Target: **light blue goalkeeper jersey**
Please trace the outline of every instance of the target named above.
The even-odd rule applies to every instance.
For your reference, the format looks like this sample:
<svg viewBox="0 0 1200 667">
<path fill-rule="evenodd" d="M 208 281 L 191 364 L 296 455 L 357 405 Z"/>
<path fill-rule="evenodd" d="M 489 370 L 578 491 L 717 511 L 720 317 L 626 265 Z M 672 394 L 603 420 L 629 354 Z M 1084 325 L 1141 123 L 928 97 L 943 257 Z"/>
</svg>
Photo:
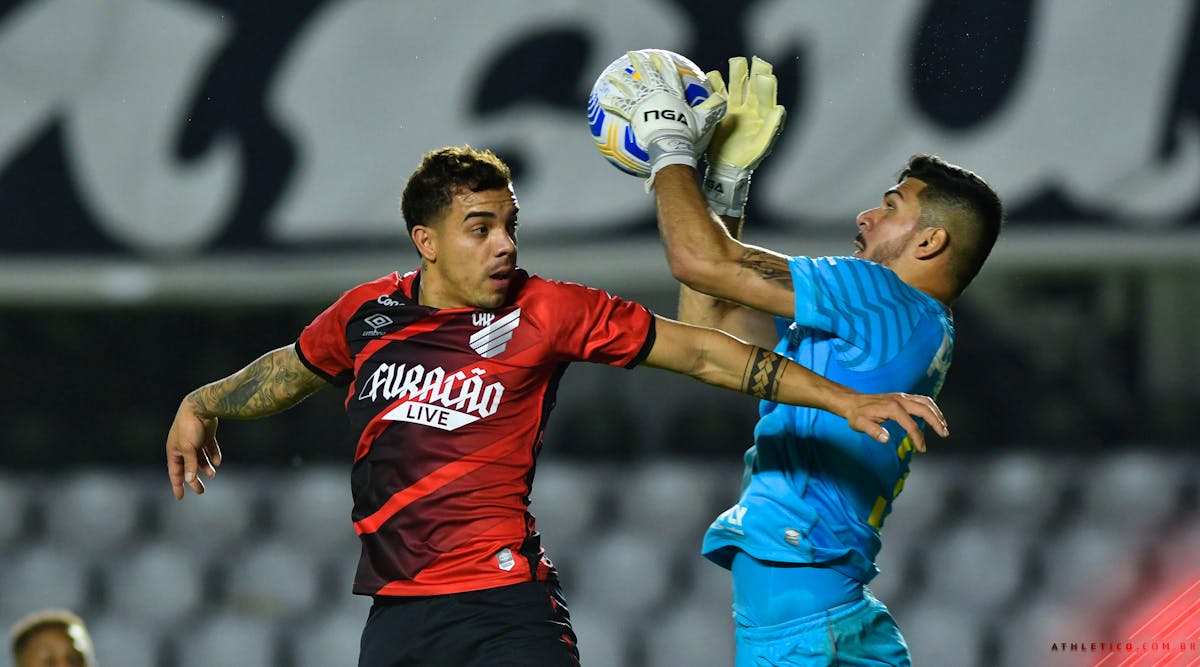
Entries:
<svg viewBox="0 0 1200 667">
<path fill-rule="evenodd" d="M 843 418 L 824 411 L 762 401 L 753 446 L 745 453 L 746 468 L 741 499 L 712 523 L 704 538 L 703 553 L 727 569 L 737 548 L 763 561 L 824 564 L 864 584 L 878 573 L 873 561 L 881 548 L 880 529 L 908 475 L 913 449 L 903 429 L 893 421 L 885 424 L 892 437 L 887 445 L 851 429 Z M 892 270 L 868 260 L 846 257 L 794 257 L 789 261 L 796 297 L 794 321 L 776 319 L 781 339 L 775 351 L 830 379 L 865 393 L 906 392 L 936 396 L 943 383 L 952 355 L 954 328 L 949 312 L 937 301 L 904 283 Z"/>
</svg>

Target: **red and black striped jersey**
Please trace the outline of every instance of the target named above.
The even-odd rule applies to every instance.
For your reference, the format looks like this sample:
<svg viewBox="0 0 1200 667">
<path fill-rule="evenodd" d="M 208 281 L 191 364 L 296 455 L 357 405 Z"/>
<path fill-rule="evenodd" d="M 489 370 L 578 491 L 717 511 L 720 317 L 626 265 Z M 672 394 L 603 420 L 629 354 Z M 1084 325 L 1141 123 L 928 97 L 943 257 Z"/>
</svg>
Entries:
<svg viewBox="0 0 1200 667">
<path fill-rule="evenodd" d="M 585 361 L 631 367 L 641 362 L 654 342 L 653 316 L 642 306 L 582 285 L 547 280 L 515 270 L 507 304 L 494 310 L 429 308 L 416 303 L 419 272 L 389 275 L 349 290 L 302 331 L 295 347 L 302 361 L 317 374 L 338 385 L 348 385 L 345 405 L 352 433 L 357 439 L 351 478 L 354 524 L 363 547 L 353 591 L 369 595 L 435 595 L 496 587 L 546 577 L 549 572 L 528 506 L 534 466 L 560 377 L 570 361 Z"/>
</svg>

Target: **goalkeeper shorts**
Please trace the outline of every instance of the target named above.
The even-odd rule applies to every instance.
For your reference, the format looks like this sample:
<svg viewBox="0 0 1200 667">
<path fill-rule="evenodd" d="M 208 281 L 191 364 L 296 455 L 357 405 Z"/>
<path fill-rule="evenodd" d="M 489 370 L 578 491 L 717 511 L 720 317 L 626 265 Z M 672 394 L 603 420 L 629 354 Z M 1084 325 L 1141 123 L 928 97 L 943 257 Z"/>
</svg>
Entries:
<svg viewBox="0 0 1200 667">
<path fill-rule="evenodd" d="M 910 667 L 911 663 L 906 644 L 895 621 L 885 606 L 866 589 L 862 599 L 837 606 L 827 610 L 775 625 L 754 627 L 738 626 L 736 632 L 737 667 L 879 667 L 883 666 Z"/>
</svg>

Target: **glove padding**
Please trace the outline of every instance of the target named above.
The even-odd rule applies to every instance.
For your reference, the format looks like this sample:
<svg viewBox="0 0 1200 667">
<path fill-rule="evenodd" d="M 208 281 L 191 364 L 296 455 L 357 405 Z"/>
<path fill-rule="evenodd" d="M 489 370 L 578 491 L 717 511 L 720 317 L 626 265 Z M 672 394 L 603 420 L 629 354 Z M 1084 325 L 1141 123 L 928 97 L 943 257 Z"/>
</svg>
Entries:
<svg viewBox="0 0 1200 667">
<path fill-rule="evenodd" d="M 703 187 L 710 208 L 719 215 L 739 217 L 744 213 L 752 172 L 771 151 L 781 131 L 786 115 L 786 109 L 777 103 L 777 81 L 770 63 L 757 57 L 753 58 L 749 70 L 744 56 L 729 59 L 729 86 L 727 90 L 719 72 L 708 72 L 709 85 L 727 99 L 727 112 L 716 128 L 706 156 L 708 164 Z"/>
<path fill-rule="evenodd" d="M 687 103 L 680 74 L 673 60 L 666 51 L 648 49 L 627 52 L 635 70 L 632 74 L 622 70 L 606 77 L 621 94 L 608 96 L 602 103 L 604 109 L 625 119 L 629 122 L 639 146 L 648 153 L 651 174 L 647 182 L 647 191 L 652 186 L 654 175 L 665 166 L 672 164 L 685 164 L 696 168 L 698 159 L 695 148 L 700 141 L 725 114 L 725 93 L 715 93 L 699 105 L 691 108 Z"/>
</svg>

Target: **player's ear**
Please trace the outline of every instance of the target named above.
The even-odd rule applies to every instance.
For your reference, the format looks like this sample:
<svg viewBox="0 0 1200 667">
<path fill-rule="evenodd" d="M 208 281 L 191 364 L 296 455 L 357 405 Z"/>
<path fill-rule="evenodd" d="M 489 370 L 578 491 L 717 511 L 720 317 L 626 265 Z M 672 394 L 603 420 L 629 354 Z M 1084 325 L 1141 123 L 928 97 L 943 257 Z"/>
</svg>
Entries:
<svg viewBox="0 0 1200 667">
<path fill-rule="evenodd" d="M 419 253 L 424 260 L 431 262 L 435 262 L 437 258 L 437 245 L 436 230 L 430 227 L 423 225 L 414 225 L 411 232 L 411 238 Z"/>
<path fill-rule="evenodd" d="M 949 246 L 950 239 L 948 231 L 944 227 L 938 226 L 929 226 L 919 230 L 917 243 L 915 249 L 915 256 L 919 259 L 924 260 L 933 258 L 945 251 Z"/>
</svg>

